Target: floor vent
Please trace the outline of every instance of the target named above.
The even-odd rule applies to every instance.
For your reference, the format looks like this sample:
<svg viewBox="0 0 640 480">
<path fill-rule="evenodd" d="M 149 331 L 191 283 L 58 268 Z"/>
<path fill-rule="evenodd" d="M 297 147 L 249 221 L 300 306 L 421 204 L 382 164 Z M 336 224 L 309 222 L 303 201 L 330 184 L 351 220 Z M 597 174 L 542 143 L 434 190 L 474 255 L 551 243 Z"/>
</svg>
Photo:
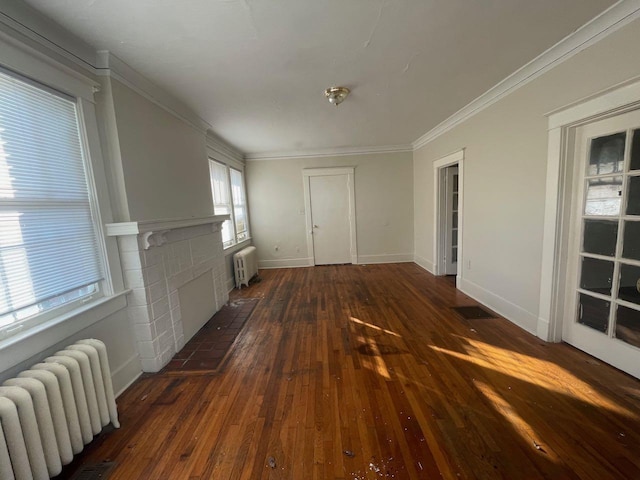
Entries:
<svg viewBox="0 0 640 480">
<path fill-rule="evenodd" d="M 453 307 L 451 308 L 465 319 L 469 320 L 478 319 L 483 319 L 496 318 L 493 314 L 481 307 L 477 306 L 463 306 L 459 307 Z"/>
<path fill-rule="evenodd" d="M 71 480 L 104 480 L 109 478 L 111 472 L 117 463 L 113 462 L 102 462 L 102 463 L 91 465 L 85 465 L 79 468 L 71 478 Z"/>
</svg>

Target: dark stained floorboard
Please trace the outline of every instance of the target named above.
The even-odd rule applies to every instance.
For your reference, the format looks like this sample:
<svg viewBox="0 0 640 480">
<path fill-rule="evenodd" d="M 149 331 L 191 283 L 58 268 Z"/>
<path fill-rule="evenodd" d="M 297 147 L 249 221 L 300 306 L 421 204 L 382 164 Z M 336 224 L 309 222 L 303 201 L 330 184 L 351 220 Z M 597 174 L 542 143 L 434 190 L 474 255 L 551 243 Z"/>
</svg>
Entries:
<svg viewBox="0 0 640 480">
<path fill-rule="evenodd" d="M 449 279 L 434 277 L 414 264 L 334 266 L 261 271 L 262 282 L 232 293 L 232 299 L 261 298 L 242 330 L 219 373 L 193 372 L 144 375 L 118 399 L 122 428 L 99 437 L 81 457 L 81 462 L 117 461 L 111 479 L 436 479 L 640 479 L 640 382 L 565 344 L 547 344 L 501 318 L 464 320 L 450 308 L 454 306 L 472 306 L 478 303 L 454 289 Z M 79 462 L 63 474 L 69 475 Z M 268 466 L 270 456 L 276 468 Z"/>
</svg>

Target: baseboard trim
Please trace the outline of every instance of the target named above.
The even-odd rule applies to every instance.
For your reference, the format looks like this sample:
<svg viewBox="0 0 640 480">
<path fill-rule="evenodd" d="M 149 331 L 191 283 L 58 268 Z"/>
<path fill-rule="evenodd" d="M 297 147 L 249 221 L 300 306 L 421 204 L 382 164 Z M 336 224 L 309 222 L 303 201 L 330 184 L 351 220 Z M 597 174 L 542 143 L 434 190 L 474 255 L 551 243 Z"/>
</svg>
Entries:
<svg viewBox="0 0 640 480">
<path fill-rule="evenodd" d="M 373 264 L 396 263 L 404 263 L 413 262 L 413 254 L 384 254 L 380 255 L 359 255 L 357 264 Z"/>
<path fill-rule="evenodd" d="M 143 374 L 138 354 L 136 354 L 131 357 L 122 365 L 112 372 L 112 383 L 116 392 L 115 397 L 118 397 Z"/>
<path fill-rule="evenodd" d="M 258 268 L 261 269 L 289 268 L 296 268 L 314 266 L 313 258 L 299 258 L 295 259 L 290 259 L 268 260 L 258 260 Z"/>
<path fill-rule="evenodd" d="M 416 255 L 414 255 L 413 260 L 413 262 L 428 272 L 432 274 L 434 274 L 434 265 L 431 261 L 427 260 L 420 256 Z"/>
<path fill-rule="evenodd" d="M 538 335 L 538 317 L 515 304 L 494 293 L 487 290 L 473 282 L 463 278 L 458 283 L 457 288 L 462 292 L 488 307 L 519 327 L 536 336 Z"/>
<path fill-rule="evenodd" d="M 542 339 L 546 341 L 552 342 L 555 340 L 551 338 L 550 331 L 550 325 L 549 321 L 542 318 L 543 317 L 538 317 L 537 328 L 537 336 Z"/>
</svg>

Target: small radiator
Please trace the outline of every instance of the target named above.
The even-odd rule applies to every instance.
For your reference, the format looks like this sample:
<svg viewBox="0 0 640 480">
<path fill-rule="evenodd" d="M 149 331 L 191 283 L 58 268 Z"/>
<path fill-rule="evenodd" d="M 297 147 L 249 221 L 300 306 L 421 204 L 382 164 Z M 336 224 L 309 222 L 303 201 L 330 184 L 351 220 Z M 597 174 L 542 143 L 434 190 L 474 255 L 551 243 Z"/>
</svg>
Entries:
<svg viewBox="0 0 640 480">
<path fill-rule="evenodd" d="M 0 388 L 0 480 L 48 479 L 59 474 L 63 465 L 68 464 L 109 422 L 119 429 L 117 412 L 106 349 L 103 342 L 93 339 L 86 339 L 71 345 L 5 382 Z"/>
<path fill-rule="evenodd" d="M 258 274 L 256 248 L 253 246 L 249 246 L 234 254 L 234 263 L 236 288 L 241 288 L 242 284 L 248 286 L 251 278 Z"/>
</svg>

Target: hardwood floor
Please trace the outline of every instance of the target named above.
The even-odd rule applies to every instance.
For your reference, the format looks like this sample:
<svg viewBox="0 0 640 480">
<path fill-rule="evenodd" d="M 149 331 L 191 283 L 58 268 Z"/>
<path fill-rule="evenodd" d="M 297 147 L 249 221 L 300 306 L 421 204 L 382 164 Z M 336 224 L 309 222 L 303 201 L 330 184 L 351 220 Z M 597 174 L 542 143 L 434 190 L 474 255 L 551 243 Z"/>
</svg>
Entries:
<svg viewBox="0 0 640 480">
<path fill-rule="evenodd" d="M 437 279 L 413 264 L 338 266 L 261 271 L 262 281 L 232 296 L 262 299 L 240 333 L 224 368 L 219 374 L 145 375 L 118 399 L 122 427 L 98 439 L 83 457 L 83 462 L 117 461 L 111 479 L 461 479 L 640 479 L 640 382 L 564 344 L 547 344 L 503 319 L 462 320 L 449 307 L 478 304 L 454 289 L 446 279 Z"/>
</svg>

